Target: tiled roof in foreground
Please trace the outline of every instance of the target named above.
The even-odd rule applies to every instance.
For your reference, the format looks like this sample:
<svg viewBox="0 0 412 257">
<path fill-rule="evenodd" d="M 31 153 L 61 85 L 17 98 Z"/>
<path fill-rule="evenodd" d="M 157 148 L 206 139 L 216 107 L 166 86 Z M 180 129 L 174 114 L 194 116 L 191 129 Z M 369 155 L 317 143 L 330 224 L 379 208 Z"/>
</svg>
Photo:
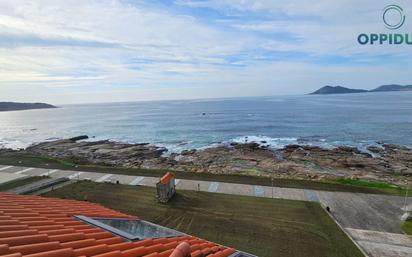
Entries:
<svg viewBox="0 0 412 257">
<path fill-rule="evenodd" d="M 146 239 L 134 242 L 127 241 L 104 230 L 90 225 L 76 219 L 73 215 L 81 215 L 94 217 L 137 219 L 135 217 L 127 215 L 105 208 L 100 205 L 87 202 L 31 196 L 25 196 L 0 193 L 0 257 L 65 257 L 84 256 L 107 257 L 169 257 L 180 243 L 187 242 L 190 246 L 191 257 L 207 256 L 212 257 L 226 257 L 236 253 L 234 249 L 227 248 L 192 236 L 184 236 L 168 238 Z"/>
</svg>

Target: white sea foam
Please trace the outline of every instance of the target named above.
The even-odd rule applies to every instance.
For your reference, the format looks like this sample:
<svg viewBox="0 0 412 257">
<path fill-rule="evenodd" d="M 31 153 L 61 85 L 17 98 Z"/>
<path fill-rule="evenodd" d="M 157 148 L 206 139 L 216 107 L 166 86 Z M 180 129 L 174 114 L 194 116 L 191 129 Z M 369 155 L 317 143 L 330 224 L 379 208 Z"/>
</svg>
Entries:
<svg viewBox="0 0 412 257">
<path fill-rule="evenodd" d="M 31 143 L 24 142 L 17 140 L 13 140 L 1 139 L 0 137 L 0 149 L 4 148 L 13 149 L 23 149 L 31 145 Z"/>
<path fill-rule="evenodd" d="M 255 143 L 273 150 L 281 149 L 288 145 L 294 144 L 303 145 L 318 146 L 327 149 L 335 148 L 343 145 L 357 148 L 360 152 L 367 153 L 376 158 L 380 157 L 379 155 L 368 150 L 369 146 L 383 147 L 381 145 L 373 141 L 352 142 L 350 141 L 329 141 L 323 138 L 307 138 L 285 137 L 272 137 L 261 135 L 250 135 L 246 136 L 240 136 L 226 141 L 204 144 L 199 143 L 194 140 L 186 140 L 173 143 L 152 143 L 155 145 L 166 148 L 168 150 L 162 155 L 169 156 L 173 153 L 179 154 L 183 151 L 192 149 L 203 150 L 233 143 L 237 143 L 241 144 L 248 143 Z M 37 142 L 26 142 L 19 140 L 13 140 L 2 138 L 0 138 L 0 148 L 23 149 Z M 108 139 L 108 140 L 112 142 L 131 143 L 129 144 L 138 143 L 142 142 L 135 142 L 131 140 L 121 139 L 113 139 Z M 88 141 L 90 142 L 107 139 L 101 136 L 96 137 L 91 137 L 84 141 Z M 50 141 L 60 139 L 59 137 L 51 137 L 42 141 Z"/>
<path fill-rule="evenodd" d="M 360 143 L 357 143 L 349 141 L 334 141 L 330 142 L 323 138 L 306 138 L 284 137 L 279 137 L 257 136 L 252 135 L 250 136 L 245 136 L 237 137 L 231 140 L 231 142 L 243 144 L 246 143 L 255 143 L 275 150 L 283 148 L 288 145 L 294 144 L 299 145 L 303 145 L 316 146 L 327 149 L 332 149 L 341 146 L 348 146 L 357 148 L 359 151 L 370 154 L 375 157 L 379 157 L 377 155 L 369 151 L 368 148 L 370 146 L 376 146 L 380 147 L 382 146 L 373 141 L 364 141 Z"/>
<path fill-rule="evenodd" d="M 274 138 L 266 136 L 261 135 L 259 136 L 252 135 L 248 136 L 245 136 L 237 137 L 231 140 L 231 142 L 243 144 L 246 143 L 256 143 L 263 146 L 266 146 L 273 149 L 280 149 L 287 145 L 294 144 L 298 144 L 298 138 L 290 137 L 284 137 Z"/>
</svg>

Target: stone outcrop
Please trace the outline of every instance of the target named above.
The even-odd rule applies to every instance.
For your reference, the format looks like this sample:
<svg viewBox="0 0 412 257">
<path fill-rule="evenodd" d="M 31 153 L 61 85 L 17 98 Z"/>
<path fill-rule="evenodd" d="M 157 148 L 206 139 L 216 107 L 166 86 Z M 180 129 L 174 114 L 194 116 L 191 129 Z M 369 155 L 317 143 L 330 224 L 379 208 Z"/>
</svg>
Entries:
<svg viewBox="0 0 412 257">
<path fill-rule="evenodd" d="M 384 144 L 368 147 L 368 153 L 362 152 L 355 148 L 344 146 L 331 149 L 327 149 L 315 146 L 301 145 L 289 145 L 279 150 L 272 150 L 254 143 L 224 145 L 200 150 L 186 150 L 179 154 L 175 153 L 167 154 L 167 149 L 149 144 L 129 144 L 107 141 L 108 140 L 94 142 L 78 141 L 71 139 L 46 142 L 31 146 L 25 150 L 35 154 L 73 160 L 79 162 L 101 164 L 122 167 L 135 167 L 151 169 L 166 169 L 195 172 L 205 172 L 227 174 L 243 174 L 261 176 L 271 176 L 279 178 L 311 179 L 316 180 L 322 179 L 351 178 L 370 179 L 400 184 L 407 180 L 411 179 L 412 171 L 412 150 L 406 147 Z"/>
<path fill-rule="evenodd" d="M 86 162 L 123 167 L 138 167 L 142 165 L 144 161 L 148 161 L 153 160 L 157 162 L 162 162 L 163 160 L 162 154 L 168 149 L 148 144 L 129 144 L 113 142 L 107 140 L 92 142 L 83 141 L 79 142 L 73 139 L 51 141 L 53 142 L 45 142 L 28 147 L 25 151 L 40 155 L 73 160 L 79 162 Z"/>
</svg>

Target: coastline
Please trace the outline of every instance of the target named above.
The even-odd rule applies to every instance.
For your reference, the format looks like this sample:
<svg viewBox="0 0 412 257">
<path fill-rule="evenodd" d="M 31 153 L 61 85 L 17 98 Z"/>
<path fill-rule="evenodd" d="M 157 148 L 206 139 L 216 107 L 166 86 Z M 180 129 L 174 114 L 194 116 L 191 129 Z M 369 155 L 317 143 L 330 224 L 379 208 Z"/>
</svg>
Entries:
<svg viewBox="0 0 412 257">
<path fill-rule="evenodd" d="M 172 170 L 186 172 L 239 175 L 288 179 L 315 180 L 315 181 L 344 179 L 359 180 L 357 179 L 376 181 L 399 185 L 404 185 L 406 181 L 410 181 L 412 173 L 412 149 L 402 146 L 387 144 L 367 147 L 368 153 L 353 147 L 341 146 L 333 148 L 323 148 L 318 146 L 289 144 L 279 149 L 272 149 L 264 145 L 264 141 L 260 144 L 252 142 L 223 144 L 201 149 L 184 150 L 180 153 L 168 153 L 166 148 L 147 143 L 131 144 L 103 140 L 91 142 L 75 138 L 44 142 L 33 145 L 22 151 L 38 156 L 44 156 L 73 161 L 79 163 L 88 163 L 113 167 L 150 169 L 157 170 Z"/>
</svg>

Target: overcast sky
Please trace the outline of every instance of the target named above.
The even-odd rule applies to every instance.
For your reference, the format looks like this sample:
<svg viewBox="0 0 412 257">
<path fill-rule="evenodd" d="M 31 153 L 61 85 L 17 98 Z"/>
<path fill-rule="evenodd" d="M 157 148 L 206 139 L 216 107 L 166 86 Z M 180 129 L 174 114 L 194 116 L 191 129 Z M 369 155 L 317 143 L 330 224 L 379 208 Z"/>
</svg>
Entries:
<svg viewBox="0 0 412 257">
<path fill-rule="evenodd" d="M 359 45 L 356 37 L 361 33 L 395 33 L 385 28 L 382 20 L 382 9 L 394 1 L 361 0 L 327 0 L 311 1 L 291 0 L 287 1 L 269 0 L 252 1 L 242 0 L 177 0 L 173 1 L 103 0 L 36 0 L 0 0 L 0 101 L 42 101 L 56 104 L 96 102 L 248 96 L 299 94 L 307 93 L 327 84 L 369 89 L 387 83 L 412 84 L 412 45 L 395 46 Z M 412 33 L 412 1 L 395 1 L 405 10 L 406 22 L 396 33 Z"/>
</svg>

